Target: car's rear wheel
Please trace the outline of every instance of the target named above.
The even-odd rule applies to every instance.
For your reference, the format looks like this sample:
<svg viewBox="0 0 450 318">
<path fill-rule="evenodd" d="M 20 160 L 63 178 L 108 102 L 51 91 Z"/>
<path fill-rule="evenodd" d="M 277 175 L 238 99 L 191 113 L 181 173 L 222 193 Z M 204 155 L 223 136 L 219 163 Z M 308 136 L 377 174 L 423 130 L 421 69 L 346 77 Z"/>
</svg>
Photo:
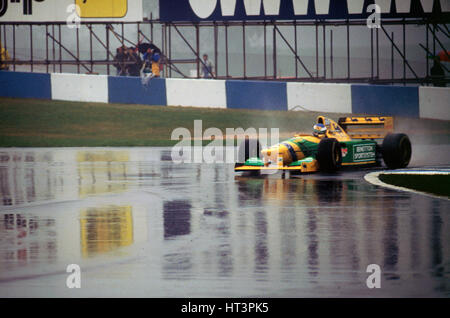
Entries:
<svg viewBox="0 0 450 318">
<path fill-rule="evenodd" d="M 334 172 L 338 170 L 341 166 L 342 162 L 342 156 L 341 145 L 336 139 L 332 138 L 325 138 L 320 141 L 319 145 L 316 159 L 318 160 L 320 170 L 328 172 Z"/>
<path fill-rule="evenodd" d="M 411 159 L 412 151 L 411 143 L 408 136 L 402 133 L 393 133 L 387 135 L 384 139 L 382 145 L 382 150 L 383 160 L 386 165 L 390 169 L 395 169 L 407 167 Z"/>
</svg>

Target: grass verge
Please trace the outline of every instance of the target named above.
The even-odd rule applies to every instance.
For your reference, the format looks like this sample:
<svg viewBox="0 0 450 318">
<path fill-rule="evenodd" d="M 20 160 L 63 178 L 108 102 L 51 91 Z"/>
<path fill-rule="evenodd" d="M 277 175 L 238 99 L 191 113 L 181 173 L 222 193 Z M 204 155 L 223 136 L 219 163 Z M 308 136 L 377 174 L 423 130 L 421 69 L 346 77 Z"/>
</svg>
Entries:
<svg viewBox="0 0 450 318">
<path fill-rule="evenodd" d="M 250 127 L 258 128 L 279 128 L 281 136 L 289 136 L 295 132 L 311 132 L 315 120 L 319 113 L 310 112 L 263 111 L 240 109 L 222 109 L 134 105 L 76 102 L 10 98 L 0 98 L 0 147 L 70 147 L 93 146 L 173 146 L 178 140 L 171 140 L 172 131 L 178 127 L 184 127 L 190 130 L 193 137 L 194 120 L 202 119 L 203 130 L 210 127 L 218 127 L 224 135 L 227 128 L 241 128 L 246 129 Z M 336 119 L 344 114 L 329 114 L 330 118 Z"/>
<path fill-rule="evenodd" d="M 450 198 L 450 175 L 429 175 L 407 174 L 380 174 L 379 178 L 382 182 L 396 186 L 404 187 L 410 189 L 424 192 L 440 196 L 446 196 Z"/>
</svg>

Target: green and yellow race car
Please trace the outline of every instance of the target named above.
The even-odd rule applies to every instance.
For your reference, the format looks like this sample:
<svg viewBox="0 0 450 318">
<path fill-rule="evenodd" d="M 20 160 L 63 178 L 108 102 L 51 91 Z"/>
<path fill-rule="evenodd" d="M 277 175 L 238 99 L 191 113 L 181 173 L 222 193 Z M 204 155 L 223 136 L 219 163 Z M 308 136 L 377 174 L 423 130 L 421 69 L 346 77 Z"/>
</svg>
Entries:
<svg viewBox="0 0 450 318">
<path fill-rule="evenodd" d="M 402 133 L 394 133 L 393 117 L 342 117 L 336 122 L 323 116 L 319 116 L 314 126 L 312 135 L 298 134 L 287 140 L 262 150 L 257 140 L 247 138 L 239 145 L 239 159 L 235 166 L 235 172 L 249 171 L 257 174 L 265 170 L 272 170 L 288 171 L 292 173 L 307 173 L 321 171 L 334 172 L 345 166 L 381 166 L 381 159 L 389 169 L 404 168 L 409 164 L 412 152 L 411 143 L 407 135 Z M 382 139 L 381 143 L 376 142 Z"/>
</svg>

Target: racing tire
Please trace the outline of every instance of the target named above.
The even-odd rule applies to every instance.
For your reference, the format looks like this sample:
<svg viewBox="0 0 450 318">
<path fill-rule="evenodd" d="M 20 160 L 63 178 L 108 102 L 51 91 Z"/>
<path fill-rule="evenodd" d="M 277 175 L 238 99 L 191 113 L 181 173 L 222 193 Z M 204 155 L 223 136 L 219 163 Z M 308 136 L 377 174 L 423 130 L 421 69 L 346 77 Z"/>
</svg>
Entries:
<svg viewBox="0 0 450 318">
<path fill-rule="evenodd" d="M 238 153 L 238 163 L 244 163 L 250 158 L 255 157 L 259 157 L 261 148 L 259 141 L 256 139 L 250 139 L 246 138 L 239 146 Z"/>
<path fill-rule="evenodd" d="M 246 138 L 245 140 L 240 143 L 238 150 L 238 158 L 236 164 L 235 162 L 235 167 L 238 167 L 243 166 L 248 159 L 254 157 L 260 157 L 261 146 L 260 145 L 259 141 L 256 139 L 252 139 Z M 259 170 L 255 170 L 248 173 L 252 176 L 257 176 L 261 175 Z"/>
<path fill-rule="evenodd" d="M 256 139 L 252 139 L 246 138 L 245 140 L 240 143 L 238 150 L 238 159 L 236 163 L 235 162 L 235 167 L 238 167 L 243 166 L 248 159 L 254 157 L 259 157 L 261 148 L 259 141 Z M 261 175 L 259 170 L 256 170 L 249 173 L 252 176 L 257 176 Z"/>
<path fill-rule="evenodd" d="M 319 170 L 327 172 L 334 172 L 338 170 L 341 166 L 342 162 L 342 155 L 341 146 L 339 142 L 334 138 L 325 138 L 320 141 L 316 158 L 319 164 Z"/>
<path fill-rule="evenodd" d="M 382 146 L 377 143 L 375 147 L 376 147 L 376 161 L 375 166 L 377 167 L 381 167 L 382 165 L 383 158 L 382 153 Z"/>
<path fill-rule="evenodd" d="M 386 165 L 389 169 L 394 169 L 403 168 L 407 167 L 411 159 L 412 151 L 411 143 L 408 136 L 402 133 L 392 133 L 385 136 L 382 145 L 382 152 L 383 160 Z"/>
</svg>

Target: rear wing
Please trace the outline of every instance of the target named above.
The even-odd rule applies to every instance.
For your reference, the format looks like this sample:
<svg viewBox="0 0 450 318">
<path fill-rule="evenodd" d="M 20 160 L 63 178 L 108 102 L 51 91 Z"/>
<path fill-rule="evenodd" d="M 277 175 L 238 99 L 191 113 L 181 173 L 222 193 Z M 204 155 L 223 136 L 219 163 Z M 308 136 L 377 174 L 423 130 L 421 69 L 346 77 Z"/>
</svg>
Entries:
<svg viewBox="0 0 450 318">
<path fill-rule="evenodd" d="M 380 139 L 384 138 L 387 134 L 394 131 L 394 121 L 393 117 L 366 116 L 364 117 L 345 117 L 339 118 L 338 123 L 341 128 L 353 139 Z"/>
</svg>

